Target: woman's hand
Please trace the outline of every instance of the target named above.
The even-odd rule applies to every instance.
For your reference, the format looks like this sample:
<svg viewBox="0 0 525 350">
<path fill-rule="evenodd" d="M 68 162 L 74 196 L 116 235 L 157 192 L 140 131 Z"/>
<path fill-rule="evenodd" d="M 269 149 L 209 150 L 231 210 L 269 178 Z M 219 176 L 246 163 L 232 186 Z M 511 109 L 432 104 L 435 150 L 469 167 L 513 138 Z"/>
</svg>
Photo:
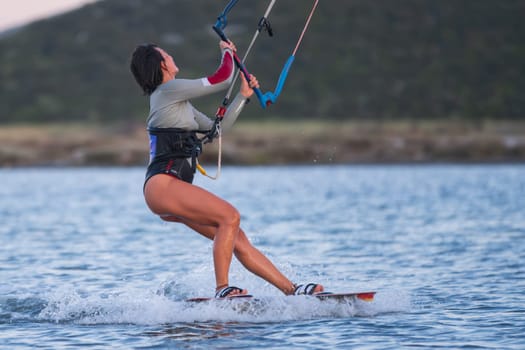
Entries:
<svg viewBox="0 0 525 350">
<path fill-rule="evenodd" d="M 226 42 L 221 40 L 219 43 L 220 49 L 222 50 L 227 49 L 231 49 L 234 53 L 236 50 L 236 48 L 233 42 L 232 41 Z"/>
<path fill-rule="evenodd" d="M 248 83 L 243 73 L 241 72 L 240 71 L 241 80 L 240 93 L 246 98 L 248 98 L 252 96 L 254 92 L 252 88 L 259 88 L 259 83 L 257 79 L 254 75 L 251 75 L 250 80 L 250 82 Z"/>
</svg>

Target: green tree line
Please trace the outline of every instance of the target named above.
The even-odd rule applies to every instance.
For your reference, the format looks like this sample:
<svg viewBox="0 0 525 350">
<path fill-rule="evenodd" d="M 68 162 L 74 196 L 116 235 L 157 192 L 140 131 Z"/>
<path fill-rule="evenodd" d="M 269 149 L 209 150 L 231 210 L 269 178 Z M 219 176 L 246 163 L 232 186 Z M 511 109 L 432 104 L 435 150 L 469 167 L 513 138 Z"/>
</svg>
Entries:
<svg viewBox="0 0 525 350">
<path fill-rule="evenodd" d="M 252 102 L 242 118 L 361 119 L 525 119 L 525 25 L 522 19 L 525 9 L 525 2 L 520 0 L 374 0 L 321 0 L 277 104 L 264 110 Z M 0 123 L 25 122 L 86 121 L 92 122 L 143 121 L 147 114 L 148 104 L 129 72 L 129 56 L 138 43 L 155 42 L 172 54 L 183 78 L 197 78 L 213 72 L 219 63 L 218 38 L 211 28 L 227 1 L 191 0 L 103 0 L 62 15 L 39 21 L 0 36 Z M 263 91 L 273 90 L 283 64 L 291 53 L 313 1 L 278 0 L 269 18 L 274 31 L 274 37 L 262 33 L 246 63 L 249 70 L 258 77 Z M 236 44 L 241 57 L 269 1 L 240 0 L 228 17 L 228 26 L 225 31 Z M 198 108 L 212 116 L 224 96 L 220 94 L 193 101 Z"/>
</svg>

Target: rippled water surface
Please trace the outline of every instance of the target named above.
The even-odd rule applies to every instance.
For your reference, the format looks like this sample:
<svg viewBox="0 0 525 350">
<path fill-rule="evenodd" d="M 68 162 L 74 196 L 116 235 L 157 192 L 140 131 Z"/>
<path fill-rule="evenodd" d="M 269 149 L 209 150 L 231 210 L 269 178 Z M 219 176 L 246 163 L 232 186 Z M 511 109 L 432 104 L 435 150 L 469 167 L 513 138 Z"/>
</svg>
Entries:
<svg viewBox="0 0 525 350">
<path fill-rule="evenodd" d="M 341 305 L 302 298 L 289 299 L 233 262 L 230 282 L 248 288 L 262 302 L 243 304 L 191 304 L 184 301 L 187 297 L 212 295 L 214 287 L 210 242 L 181 225 L 163 223 L 147 210 L 142 197 L 143 168 L 0 169 L 0 349 L 44 348 L 213 349 L 325 349 L 329 348 L 384 349 L 414 348 L 525 349 L 525 166 L 330 166 L 226 168 L 217 183 L 198 176 L 196 183 L 231 201 L 242 212 L 242 224 L 254 243 L 296 282 L 317 281 L 333 292 L 377 290 L 375 301 Z"/>
</svg>

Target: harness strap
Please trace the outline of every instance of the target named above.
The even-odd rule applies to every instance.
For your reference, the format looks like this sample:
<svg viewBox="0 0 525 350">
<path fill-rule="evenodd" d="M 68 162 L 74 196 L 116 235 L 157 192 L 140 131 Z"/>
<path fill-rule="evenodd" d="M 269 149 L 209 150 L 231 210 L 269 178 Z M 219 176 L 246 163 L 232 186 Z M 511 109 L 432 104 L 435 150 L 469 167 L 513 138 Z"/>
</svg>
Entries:
<svg viewBox="0 0 525 350">
<path fill-rule="evenodd" d="M 155 128 L 151 127 L 147 129 L 152 139 L 151 152 L 155 158 L 191 158 L 191 169 L 194 174 L 197 169 L 203 175 L 211 179 L 216 180 L 219 178 L 221 170 L 222 146 L 221 118 L 216 118 L 212 126 L 209 130 L 200 130 L 190 131 L 178 128 Z M 202 144 L 211 142 L 218 137 L 218 152 L 217 171 L 214 176 L 208 175 L 205 169 L 198 163 L 198 157 L 202 152 Z M 199 138 L 196 134 L 203 134 L 204 136 Z"/>
<path fill-rule="evenodd" d="M 148 128 L 149 135 L 154 137 L 154 144 L 150 147 L 154 147 L 153 156 L 160 159 L 164 158 L 168 159 L 173 157 L 178 158 L 191 158 L 192 162 L 191 166 L 194 173 L 196 169 L 197 158 L 202 152 L 202 142 L 196 135 L 197 131 L 191 131 L 175 128 Z"/>
</svg>

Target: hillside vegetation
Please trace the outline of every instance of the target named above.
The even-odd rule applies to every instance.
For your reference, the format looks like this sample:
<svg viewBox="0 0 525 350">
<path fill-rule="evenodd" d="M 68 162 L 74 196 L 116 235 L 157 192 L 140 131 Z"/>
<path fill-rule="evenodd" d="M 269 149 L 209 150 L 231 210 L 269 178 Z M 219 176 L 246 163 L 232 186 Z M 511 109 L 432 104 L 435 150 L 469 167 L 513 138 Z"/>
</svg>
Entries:
<svg viewBox="0 0 525 350">
<path fill-rule="evenodd" d="M 245 119 L 273 118 L 288 119 L 294 118 L 324 120 L 466 119 L 470 120 L 525 119 L 525 25 L 523 20 L 525 2 L 520 0 L 374 0 L 346 0 L 342 1 L 321 1 L 292 68 L 284 90 L 277 104 L 264 111 L 255 103 L 251 103 L 243 115 Z M 129 56 L 136 45 L 145 42 L 155 42 L 170 52 L 181 69 L 180 77 L 195 78 L 214 71 L 218 63 L 217 37 L 210 28 L 227 2 L 203 0 L 104 0 L 63 15 L 40 21 L 0 37 L 0 123 L 76 121 L 101 122 L 144 121 L 148 105 L 129 72 Z M 264 90 L 273 90 L 283 64 L 292 51 L 311 5 L 310 1 L 278 0 L 270 16 L 275 35 L 271 38 L 262 33 L 246 65 L 259 79 Z M 242 56 L 268 1 L 239 1 L 229 16 L 226 31 L 237 45 Z M 220 94 L 195 101 L 196 106 L 212 115 L 224 96 Z"/>
</svg>

